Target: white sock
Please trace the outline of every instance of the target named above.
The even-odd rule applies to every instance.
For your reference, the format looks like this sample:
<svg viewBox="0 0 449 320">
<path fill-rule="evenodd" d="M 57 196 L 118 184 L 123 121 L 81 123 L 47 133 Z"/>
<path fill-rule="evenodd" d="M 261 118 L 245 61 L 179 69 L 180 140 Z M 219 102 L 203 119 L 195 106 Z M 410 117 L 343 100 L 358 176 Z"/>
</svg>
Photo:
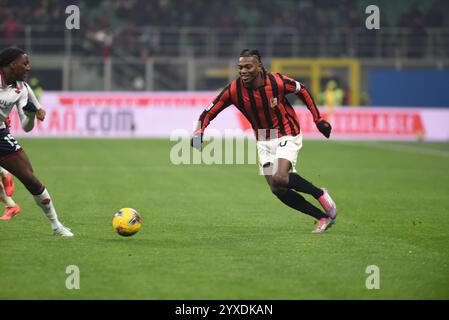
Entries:
<svg viewBox="0 0 449 320">
<path fill-rule="evenodd" d="M 11 197 L 7 196 L 4 190 L 3 184 L 0 178 L 0 195 L 1 201 L 5 203 L 7 207 L 14 207 L 16 204 L 14 200 Z"/>
<path fill-rule="evenodd" d="M 34 199 L 37 205 L 41 207 L 47 217 L 50 221 L 53 229 L 59 228 L 59 227 L 63 225 L 59 222 L 56 211 L 54 207 L 50 196 L 46 188 L 40 195 L 34 196 Z"/>
</svg>

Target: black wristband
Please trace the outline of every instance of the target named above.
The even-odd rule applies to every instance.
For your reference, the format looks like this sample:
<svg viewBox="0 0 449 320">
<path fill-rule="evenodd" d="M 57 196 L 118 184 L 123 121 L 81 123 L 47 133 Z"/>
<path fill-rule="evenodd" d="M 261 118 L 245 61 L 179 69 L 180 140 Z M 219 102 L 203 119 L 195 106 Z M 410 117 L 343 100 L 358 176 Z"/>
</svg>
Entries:
<svg viewBox="0 0 449 320">
<path fill-rule="evenodd" d="M 28 112 L 32 112 L 34 113 L 38 111 L 37 107 L 31 102 L 29 100 L 26 105 L 22 108 L 23 110 Z"/>
</svg>

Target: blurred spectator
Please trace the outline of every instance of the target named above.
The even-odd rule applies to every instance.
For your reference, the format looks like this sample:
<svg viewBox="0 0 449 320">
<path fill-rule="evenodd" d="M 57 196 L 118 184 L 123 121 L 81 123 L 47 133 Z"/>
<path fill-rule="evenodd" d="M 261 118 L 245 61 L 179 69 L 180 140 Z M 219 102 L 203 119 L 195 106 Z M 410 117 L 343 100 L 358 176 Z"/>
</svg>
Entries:
<svg viewBox="0 0 449 320">
<path fill-rule="evenodd" d="M 16 45 L 18 40 L 18 35 L 22 28 L 22 26 L 21 22 L 17 19 L 16 18 L 13 13 L 10 13 L 2 25 L 3 32 L 3 36 L 7 42 L 8 41 L 12 45 Z"/>
<path fill-rule="evenodd" d="M 435 28 L 442 28 L 444 24 L 444 17 L 443 12 L 441 9 L 441 1 L 433 1 L 432 4 L 424 18 L 424 24 L 426 27 Z"/>
<path fill-rule="evenodd" d="M 34 92 L 35 95 L 38 100 L 40 101 L 43 91 L 43 89 L 40 84 L 39 80 L 35 77 L 29 79 L 28 83 Z"/>
<path fill-rule="evenodd" d="M 324 91 L 320 94 L 319 98 L 320 104 L 324 105 L 329 108 L 333 108 L 337 106 L 341 106 L 343 102 L 343 90 L 341 89 L 337 86 L 337 82 L 334 80 L 329 80 L 326 85 L 326 87 Z"/>
<path fill-rule="evenodd" d="M 324 91 L 320 93 L 319 98 L 319 103 L 325 106 L 326 114 L 326 119 L 331 123 L 333 119 L 333 115 L 335 107 L 343 105 L 343 100 L 344 94 L 343 90 L 338 87 L 336 80 L 329 80 L 326 85 L 326 87 Z"/>
<path fill-rule="evenodd" d="M 82 19 L 81 31 L 72 33 L 75 53 L 107 57 L 113 55 L 186 55 L 186 50 L 192 54 L 212 54 L 231 57 L 239 48 L 234 48 L 230 43 L 240 46 L 242 42 L 259 43 L 264 46 L 273 39 L 275 50 L 271 53 L 281 56 L 290 56 L 294 53 L 300 56 L 349 56 L 372 57 L 375 53 L 373 48 L 380 45 L 375 32 L 365 33 L 364 23 L 366 0 L 239 0 L 217 1 L 193 0 L 73 0 L 38 0 L 34 1 L 18 0 L 0 0 L 1 41 L 11 45 L 18 42 L 26 25 L 33 25 L 32 36 L 36 44 L 44 37 L 51 38 L 53 42 L 64 48 L 64 25 L 66 5 L 73 4 L 80 6 Z M 444 13 L 448 10 L 448 1 L 433 0 L 425 13 L 421 2 L 401 1 L 401 5 L 391 5 L 387 10 L 400 10 L 393 15 L 389 25 L 400 27 L 404 31 L 394 38 L 381 37 L 381 44 L 405 43 L 410 45 L 409 51 L 403 53 L 417 58 L 424 55 L 423 47 L 429 34 L 427 28 L 447 28 L 448 21 Z M 213 52 L 203 52 L 203 48 L 209 40 L 207 33 L 211 29 L 218 35 Z M 172 27 L 205 28 L 200 31 L 194 31 L 185 37 Z M 39 50 L 55 52 L 54 47 L 39 46 Z M 391 51 L 381 51 L 381 56 L 395 54 Z M 382 17 L 382 28 L 388 27 L 387 20 Z M 184 51 L 176 47 L 180 42 L 184 47 Z M 263 28 L 265 33 L 257 32 L 256 28 Z M 272 32 L 272 38 L 265 36 Z"/>
<path fill-rule="evenodd" d="M 427 34 L 426 30 L 424 26 L 423 19 L 421 15 L 417 15 L 413 17 L 412 25 L 408 37 L 408 56 L 412 58 L 420 58 L 424 56 L 426 48 L 426 38 Z"/>
</svg>

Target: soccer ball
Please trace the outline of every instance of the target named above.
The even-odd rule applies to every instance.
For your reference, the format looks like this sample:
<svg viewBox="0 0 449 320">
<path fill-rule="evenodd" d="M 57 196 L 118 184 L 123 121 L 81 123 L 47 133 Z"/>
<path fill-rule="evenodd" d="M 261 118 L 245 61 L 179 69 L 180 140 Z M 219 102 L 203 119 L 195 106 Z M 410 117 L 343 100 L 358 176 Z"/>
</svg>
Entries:
<svg viewBox="0 0 449 320">
<path fill-rule="evenodd" d="M 112 220 L 113 230 L 122 236 L 131 236 L 138 232 L 141 228 L 141 220 L 142 220 L 141 216 L 135 209 L 129 208 L 123 208 L 116 212 Z"/>
</svg>

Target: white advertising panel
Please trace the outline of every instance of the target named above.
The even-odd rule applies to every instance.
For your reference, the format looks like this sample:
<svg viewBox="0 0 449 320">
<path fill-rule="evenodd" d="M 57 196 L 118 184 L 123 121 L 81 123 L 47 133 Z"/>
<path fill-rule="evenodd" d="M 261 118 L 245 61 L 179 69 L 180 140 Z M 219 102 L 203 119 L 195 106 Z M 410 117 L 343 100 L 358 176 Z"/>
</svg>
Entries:
<svg viewBox="0 0 449 320">
<path fill-rule="evenodd" d="M 176 129 L 178 135 L 183 132 L 187 135 L 192 132 L 200 114 L 216 96 L 217 92 L 172 92 L 140 93 L 118 92 L 111 93 L 99 92 L 45 92 L 41 99 L 41 103 L 48 113 L 44 122 L 36 121 L 36 127 L 32 132 L 26 133 L 21 130 L 19 121 L 16 111 L 11 114 L 12 125 L 11 132 L 16 136 L 61 137 L 102 137 L 125 138 L 133 137 L 170 138 Z M 413 140 L 417 139 L 430 140 L 449 140 L 449 109 L 346 107 L 337 109 L 328 117 L 333 127 L 332 139 L 360 139 Z M 253 135 L 249 124 L 234 106 L 230 106 L 213 120 L 207 132 L 213 135 L 224 135 L 225 130 L 240 136 L 244 131 L 248 135 Z M 323 138 L 314 125 L 310 112 L 303 106 L 298 106 L 296 109 L 304 136 L 310 138 Z M 324 108 L 319 109 L 324 115 Z"/>
</svg>

